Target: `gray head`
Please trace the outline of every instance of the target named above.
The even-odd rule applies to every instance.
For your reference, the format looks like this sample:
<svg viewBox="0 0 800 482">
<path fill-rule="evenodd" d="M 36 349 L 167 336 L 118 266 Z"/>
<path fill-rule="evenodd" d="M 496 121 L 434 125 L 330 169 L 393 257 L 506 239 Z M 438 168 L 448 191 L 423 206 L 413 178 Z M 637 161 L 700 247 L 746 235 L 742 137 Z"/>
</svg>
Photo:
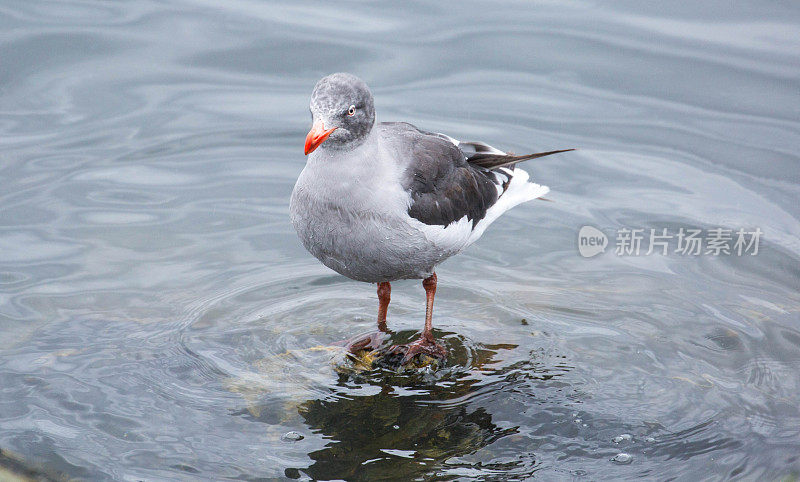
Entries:
<svg viewBox="0 0 800 482">
<path fill-rule="evenodd" d="M 311 97 L 310 108 L 313 126 L 306 139 L 305 152 L 307 155 L 325 141 L 325 148 L 341 149 L 358 146 L 365 140 L 374 125 L 375 117 L 373 97 L 367 85 L 360 78 L 348 73 L 335 73 L 318 80 Z"/>
</svg>

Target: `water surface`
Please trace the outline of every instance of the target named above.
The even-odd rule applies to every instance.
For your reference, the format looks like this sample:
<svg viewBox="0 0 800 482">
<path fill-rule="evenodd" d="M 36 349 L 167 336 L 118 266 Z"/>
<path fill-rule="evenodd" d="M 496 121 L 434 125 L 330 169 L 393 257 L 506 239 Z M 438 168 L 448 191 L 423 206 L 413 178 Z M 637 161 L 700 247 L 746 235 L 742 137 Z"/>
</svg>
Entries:
<svg viewBox="0 0 800 482">
<path fill-rule="evenodd" d="M 792 2 L 643 5 L 639 2 L 506 2 L 492 7 L 464 2 L 410 3 L 405 7 L 354 2 L 98 2 L 37 0 L 0 5 L 0 427 L 0 464 L 50 476 L 99 479 L 292 478 L 377 480 L 381 478 L 500 479 L 714 478 L 775 479 L 800 472 L 800 207 L 799 9 Z M 526 163 L 535 180 L 551 186 L 553 203 L 531 202 L 504 215 L 470 250 L 440 266 L 435 327 L 453 355 L 444 368 L 403 373 L 347 370 L 335 343 L 374 328 L 375 287 L 336 276 L 303 250 L 288 221 L 288 196 L 303 165 L 302 142 L 309 125 L 308 96 L 318 77 L 341 70 L 357 73 L 372 86 L 380 120 L 404 120 L 463 139 L 478 139 L 517 153 L 573 147 L 581 150 Z M 646 229 L 759 229 L 764 232 L 757 256 L 614 255 L 614 235 L 622 227 Z M 417 281 L 395 283 L 388 321 L 396 342 L 410 339 L 422 324 L 425 297 Z M 612 239 L 605 253 L 589 260 L 578 255 L 577 232 L 584 224 L 598 227 Z"/>
</svg>

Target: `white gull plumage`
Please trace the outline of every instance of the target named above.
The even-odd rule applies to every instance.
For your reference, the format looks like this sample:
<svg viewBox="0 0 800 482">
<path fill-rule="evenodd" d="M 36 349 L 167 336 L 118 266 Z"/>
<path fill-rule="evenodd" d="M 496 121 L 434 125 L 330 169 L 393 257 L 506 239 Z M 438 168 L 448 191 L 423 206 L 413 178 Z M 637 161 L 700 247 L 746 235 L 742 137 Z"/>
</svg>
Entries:
<svg viewBox="0 0 800 482">
<path fill-rule="evenodd" d="M 307 162 L 295 185 L 290 202 L 291 221 L 305 247 L 326 266 L 352 279 L 379 284 L 379 327 L 384 328 L 390 281 L 412 278 L 422 279 L 429 299 L 425 328 L 421 340 L 402 348 L 405 360 L 419 352 L 443 357 L 445 350 L 432 339 L 430 319 L 436 283 L 435 267 L 444 260 L 460 252 L 480 238 L 488 226 L 506 211 L 521 203 L 541 197 L 549 191 L 548 187 L 531 182 L 526 171 L 512 167 L 518 162 L 562 151 L 516 156 L 479 142 L 461 142 L 447 135 L 422 131 L 407 123 L 376 123 L 372 96 L 365 84 L 355 76 L 340 73 L 327 76 L 318 82 L 312 95 L 311 108 L 313 127 L 306 140 Z"/>
<path fill-rule="evenodd" d="M 507 188 L 503 190 L 504 177 L 494 172 L 498 199 L 486 211 L 484 217 L 475 224 L 466 215 L 447 225 L 427 224 L 410 216 L 411 194 L 403 188 L 401 181 L 410 160 L 398 156 L 397 150 L 386 147 L 379 127 L 359 146 L 352 150 L 316 150 L 310 154 L 305 168 L 298 179 L 290 201 L 291 220 L 306 248 L 328 267 L 352 279 L 373 283 L 406 279 L 422 279 L 431 275 L 436 265 L 460 252 L 479 239 L 487 227 L 506 211 L 519 204 L 545 195 L 550 188 L 528 181 L 528 173 L 521 169 L 498 168 L 498 172 L 511 177 Z"/>
</svg>

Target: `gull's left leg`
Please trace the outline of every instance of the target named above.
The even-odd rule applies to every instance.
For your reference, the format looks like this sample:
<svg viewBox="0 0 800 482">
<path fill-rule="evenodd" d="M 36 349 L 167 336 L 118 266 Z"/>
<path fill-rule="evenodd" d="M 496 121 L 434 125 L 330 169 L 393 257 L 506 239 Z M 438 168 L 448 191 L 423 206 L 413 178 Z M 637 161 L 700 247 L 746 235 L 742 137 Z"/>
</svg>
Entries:
<svg viewBox="0 0 800 482">
<path fill-rule="evenodd" d="M 434 272 L 431 276 L 423 280 L 422 284 L 426 292 L 426 312 L 425 325 L 421 337 L 417 340 L 407 345 L 407 350 L 401 363 L 405 364 L 418 354 L 425 354 L 438 359 L 442 359 L 446 358 L 447 352 L 445 348 L 435 341 L 432 330 L 432 320 L 433 306 L 437 283 L 437 276 Z"/>
<path fill-rule="evenodd" d="M 382 332 L 387 332 L 386 318 L 389 304 L 390 303 L 391 287 L 389 282 L 380 282 L 378 286 L 377 292 L 379 300 L 379 307 L 377 323 L 378 325 L 378 329 Z"/>
<path fill-rule="evenodd" d="M 355 354 L 367 348 L 374 350 L 380 347 L 382 341 L 385 333 L 388 333 L 386 322 L 386 317 L 390 300 L 391 286 L 389 282 L 379 282 L 377 292 L 379 303 L 377 322 L 379 332 L 371 333 L 369 335 L 363 336 L 351 341 L 346 345 L 349 352 Z"/>
</svg>

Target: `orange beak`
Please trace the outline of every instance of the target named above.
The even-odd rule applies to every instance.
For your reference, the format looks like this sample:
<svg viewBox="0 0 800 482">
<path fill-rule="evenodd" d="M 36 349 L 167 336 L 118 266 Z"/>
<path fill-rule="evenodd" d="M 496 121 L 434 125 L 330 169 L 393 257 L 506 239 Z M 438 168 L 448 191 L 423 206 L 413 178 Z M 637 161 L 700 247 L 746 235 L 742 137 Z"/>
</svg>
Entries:
<svg viewBox="0 0 800 482">
<path fill-rule="evenodd" d="M 322 121 L 315 121 L 311 129 L 308 133 L 305 142 L 305 156 L 312 152 L 332 134 L 335 131 L 337 127 L 326 130 Z"/>
</svg>

